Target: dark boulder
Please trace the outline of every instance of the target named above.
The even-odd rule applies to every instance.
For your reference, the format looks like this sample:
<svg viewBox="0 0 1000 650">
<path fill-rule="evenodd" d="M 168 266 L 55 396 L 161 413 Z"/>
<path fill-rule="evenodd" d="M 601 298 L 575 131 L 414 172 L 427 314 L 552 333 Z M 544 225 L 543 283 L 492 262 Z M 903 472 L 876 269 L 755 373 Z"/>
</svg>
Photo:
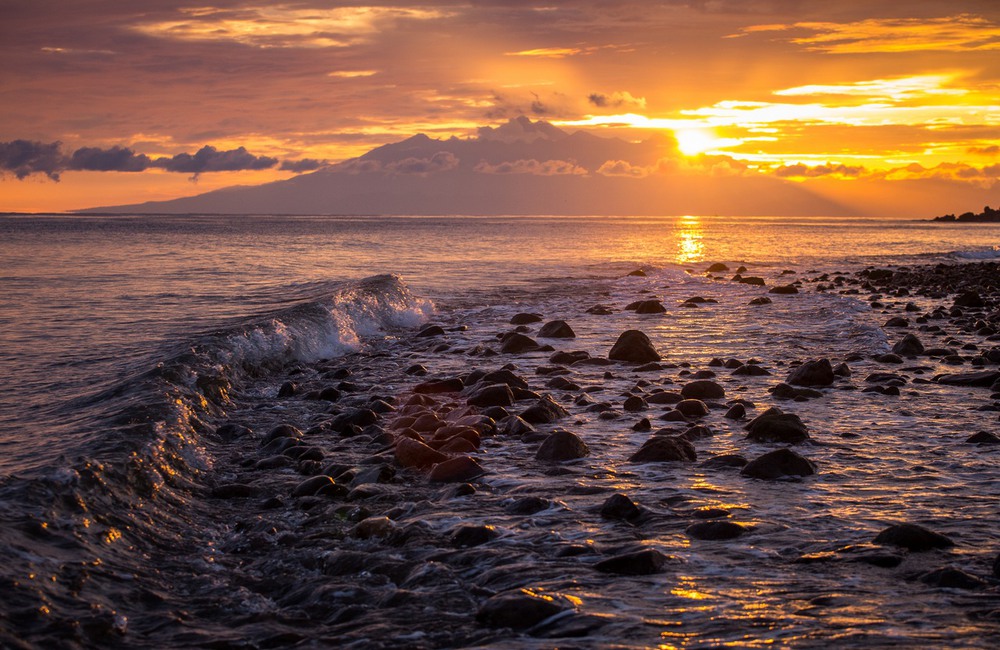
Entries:
<svg viewBox="0 0 1000 650">
<path fill-rule="evenodd" d="M 571 327 L 563 320 L 555 320 L 547 323 L 540 328 L 538 332 L 538 337 L 551 338 L 575 338 L 575 333 Z"/>
<path fill-rule="evenodd" d="M 643 515 L 643 510 L 628 497 L 625 494 L 617 493 L 607 498 L 598 511 L 603 518 L 616 520 L 633 521 Z"/>
<path fill-rule="evenodd" d="M 635 312 L 638 314 L 661 314 L 667 311 L 660 301 L 656 300 L 647 300 L 638 302 L 635 307 Z"/>
<path fill-rule="evenodd" d="M 527 589 L 521 589 L 515 592 L 498 594 L 488 599 L 476 614 L 476 620 L 482 625 L 493 628 L 511 628 L 517 630 L 527 629 L 557 614 L 573 608 L 572 603 L 562 595 L 541 593 Z"/>
<path fill-rule="evenodd" d="M 543 318 L 540 314 L 532 313 L 518 313 L 510 319 L 510 324 L 515 325 L 525 325 L 543 321 Z"/>
<path fill-rule="evenodd" d="M 461 391 L 464 387 L 463 381 L 458 378 L 450 378 L 448 379 L 430 381 L 421 383 L 414 387 L 413 392 L 420 394 L 432 394 Z"/>
<path fill-rule="evenodd" d="M 516 354 L 531 351 L 535 351 L 539 349 L 539 345 L 531 338 L 525 335 L 516 332 L 505 334 L 501 340 L 501 352 L 509 354 Z"/>
<path fill-rule="evenodd" d="M 892 350 L 893 353 L 904 356 L 915 356 L 923 354 L 925 349 L 920 340 L 913 333 L 908 333 L 903 338 L 893 345 Z"/>
<path fill-rule="evenodd" d="M 768 376 L 772 374 L 769 371 L 759 365 L 753 364 L 746 364 L 735 369 L 732 374 L 734 376 Z"/>
<path fill-rule="evenodd" d="M 706 270 L 707 273 L 717 273 L 727 271 L 730 269 L 726 264 L 720 263 L 712 263 Z"/>
<path fill-rule="evenodd" d="M 684 398 L 703 399 L 710 399 L 723 398 L 725 395 L 725 389 L 719 384 L 710 380 L 698 380 L 689 382 L 682 387 L 681 394 Z"/>
<path fill-rule="evenodd" d="M 954 305 L 958 307 L 981 308 L 985 307 L 985 302 L 978 292 L 974 291 L 965 291 L 954 298 Z"/>
<path fill-rule="evenodd" d="M 660 572 L 666 563 L 668 558 L 661 552 L 651 548 L 647 548 L 638 551 L 617 555 L 598 562 L 595 566 L 596 570 L 606 573 L 611 573 L 621 575 L 647 575 Z"/>
<path fill-rule="evenodd" d="M 654 436 L 646 441 L 629 459 L 630 462 L 639 463 L 677 461 L 694 462 L 697 458 L 696 450 L 690 441 L 684 438 L 676 436 Z"/>
<path fill-rule="evenodd" d="M 932 531 L 920 525 L 908 523 L 903 523 L 890 526 L 882 531 L 874 538 L 873 543 L 881 545 L 889 545 L 901 547 L 913 552 L 921 552 L 936 549 L 943 549 L 953 547 L 955 543 L 946 536 Z"/>
<path fill-rule="evenodd" d="M 535 456 L 537 460 L 551 462 L 560 462 L 578 459 L 588 456 L 590 451 L 586 443 L 574 433 L 561 429 L 553 432 L 543 441 Z"/>
<path fill-rule="evenodd" d="M 746 528 L 738 523 L 724 520 L 718 520 L 716 521 L 703 521 L 692 524 L 686 528 L 685 533 L 690 537 L 701 540 L 727 540 L 737 538 L 746 532 Z"/>
<path fill-rule="evenodd" d="M 749 422 L 745 427 L 748 431 L 747 438 L 757 442 L 767 442 L 796 443 L 801 442 L 809 438 L 808 429 L 797 415 L 783 412 L 777 408 L 771 408 Z"/>
<path fill-rule="evenodd" d="M 730 407 L 724 415 L 725 419 L 738 420 L 743 419 L 746 415 L 746 407 L 742 404 L 738 403 Z"/>
<path fill-rule="evenodd" d="M 660 361 L 661 357 L 656 351 L 647 335 L 638 330 L 629 330 L 622 333 L 607 355 L 610 360 L 640 363 L 646 363 L 654 361 Z"/>
<path fill-rule="evenodd" d="M 950 385 L 977 387 L 990 387 L 1000 379 L 1000 372 L 991 371 L 969 373 L 947 374 L 940 375 L 934 378 L 938 383 Z"/>
<path fill-rule="evenodd" d="M 568 411 L 547 397 L 538 400 L 519 415 L 525 421 L 531 424 L 545 424 L 553 422 L 569 415 Z"/>
<path fill-rule="evenodd" d="M 827 386 L 832 384 L 836 377 L 829 359 L 821 359 L 808 361 L 800 365 L 791 371 L 786 380 L 787 384 L 802 386 Z"/>
<path fill-rule="evenodd" d="M 798 288 L 793 284 L 787 284 L 789 285 L 776 286 L 770 289 L 769 293 L 786 295 L 791 294 L 798 294 Z"/>
<path fill-rule="evenodd" d="M 687 418 L 698 418 L 703 417 L 709 414 L 709 408 L 703 401 L 696 399 L 684 399 L 675 405 L 675 409 Z"/>
<path fill-rule="evenodd" d="M 791 476 L 809 476 L 816 473 L 816 466 L 809 460 L 787 448 L 782 448 L 768 453 L 748 463 L 741 471 L 741 475 L 748 477 L 769 480 L 773 480 Z"/>
<path fill-rule="evenodd" d="M 507 384 L 502 383 L 483 386 L 472 393 L 466 401 L 471 406 L 483 407 L 502 406 L 510 406 L 514 404 L 514 396 L 510 388 Z"/>
</svg>

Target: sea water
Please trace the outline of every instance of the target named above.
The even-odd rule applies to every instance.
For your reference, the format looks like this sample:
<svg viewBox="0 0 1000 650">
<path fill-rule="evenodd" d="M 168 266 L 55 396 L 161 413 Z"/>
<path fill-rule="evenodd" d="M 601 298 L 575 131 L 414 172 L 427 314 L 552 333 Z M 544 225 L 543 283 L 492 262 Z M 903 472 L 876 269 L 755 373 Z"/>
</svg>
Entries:
<svg viewBox="0 0 1000 650">
<path fill-rule="evenodd" d="M 3 521 L 4 642 L 99 645 L 109 640 L 148 648 L 187 643 L 179 630 L 196 631 L 200 643 L 220 636 L 219 627 L 244 627 L 255 607 L 281 619 L 283 606 L 238 580 L 220 549 L 233 534 L 203 490 L 234 468 L 208 433 L 239 411 L 241 422 L 261 433 L 276 422 L 275 392 L 291 366 L 362 359 L 370 384 L 405 391 L 401 365 L 420 362 L 435 376 L 520 362 L 526 369 L 545 361 L 428 353 L 411 335 L 431 320 L 451 326 L 464 349 L 488 347 L 514 314 L 526 311 L 568 321 L 578 335 L 571 347 L 603 356 L 623 329 L 643 329 L 674 369 L 648 379 L 667 388 L 717 358 L 758 359 L 776 374 L 770 382 L 728 382 L 727 392 L 766 408 L 783 365 L 811 358 L 865 358 L 887 350 L 894 340 L 866 295 L 808 291 L 760 309 L 747 304 L 763 290 L 703 272 L 713 262 L 742 267 L 771 286 L 826 273 L 851 274 L 863 268 L 998 259 L 999 226 L 868 219 L 683 217 L 499 217 L 57 216 L 0 217 L 0 511 Z M 813 483 L 771 485 L 689 469 L 629 466 L 624 461 L 642 440 L 625 423 L 582 412 L 567 426 L 591 442 L 593 453 L 579 474 L 568 478 L 524 469 L 524 450 L 508 444 L 484 458 L 491 472 L 483 481 L 497 499 L 537 493 L 562 505 L 525 533 L 525 523 L 451 505 L 420 509 L 418 518 L 444 530 L 460 521 L 486 522 L 509 531 L 500 545 L 578 544 L 618 548 L 628 540 L 656 545 L 679 558 L 669 583 L 646 578 L 608 582 L 560 573 L 541 560 L 526 563 L 524 583 L 580 599 L 582 609 L 611 621 L 588 634 L 593 647 L 827 642 L 918 645 L 933 642 L 988 648 L 998 640 L 995 624 L 978 620 L 986 596 L 919 588 L 899 576 L 840 570 L 789 568 L 795 559 L 867 541 L 889 520 L 934 520 L 962 542 L 952 560 L 965 570 L 982 574 L 1000 546 L 995 517 L 1000 488 L 993 455 L 952 446 L 957 435 L 996 428 L 995 412 L 969 410 L 979 404 L 966 392 L 954 390 L 884 402 L 859 392 L 843 392 L 796 408 L 818 438 L 845 443 L 811 452 L 823 471 Z M 719 546 L 691 543 L 675 520 L 700 507 L 721 507 L 755 530 L 751 541 Z M 661 512 L 663 523 L 638 531 L 620 529 L 585 514 L 616 490 Z M 126 585 L 148 570 L 152 550 L 180 540 L 200 540 L 206 555 L 154 566 L 164 580 L 139 603 Z M 238 611 L 202 609 L 183 619 L 184 593 L 240 593 Z M 612 402 L 635 385 L 636 377 L 602 377 L 603 372 L 578 378 L 595 398 Z M 740 443 L 735 428 L 698 445 L 700 455 L 756 451 Z M 229 413 L 203 397 L 220 376 L 239 395 Z M 491 642 L 488 632 L 409 640 L 430 647 Z M 669 310 L 655 320 L 621 310 L 639 297 L 660 299 Z M 349 636 L 359 647 L 377 647 L 378 627 L 358 623 Z M 251 648 L 281 634 L 284 622 L 246 630 Z M 317 625 L 293 641 L 318 644 L 340 624 Z M 693 295 L 715 300 L 698 309 L 682 306 Z M 73 574 L 93 574 L 86 588 L 73 588 Z M 587 314 L 597 303 L 612 307 L 612 317 Z M 204 584 L 204 567 L 212 566 L 212 585 Z"/>
</svg>

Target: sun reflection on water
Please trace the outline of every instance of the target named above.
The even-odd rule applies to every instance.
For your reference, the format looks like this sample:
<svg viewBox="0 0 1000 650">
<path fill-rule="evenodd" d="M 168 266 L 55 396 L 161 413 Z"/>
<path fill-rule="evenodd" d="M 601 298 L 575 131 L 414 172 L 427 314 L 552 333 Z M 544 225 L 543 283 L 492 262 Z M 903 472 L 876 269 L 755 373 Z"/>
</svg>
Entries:
<svg viewBox="0 0 1000 650">
<path fill-rule="evenodd" d="M 698 217 L 687 215 L 679 219 L 676 226 L 676 231 L 678 251 L 676 257 L 676 263 L 685 264 L 703 260 L 705 247 L 703 240 L 703 231 Z"/>
</svg>

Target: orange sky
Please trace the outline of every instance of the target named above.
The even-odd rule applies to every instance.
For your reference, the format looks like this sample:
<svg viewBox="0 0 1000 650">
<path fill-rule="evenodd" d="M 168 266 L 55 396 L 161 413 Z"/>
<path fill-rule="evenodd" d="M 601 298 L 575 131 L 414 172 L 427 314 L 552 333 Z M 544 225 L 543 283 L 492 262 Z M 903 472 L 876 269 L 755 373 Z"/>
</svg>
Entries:
<svg viewBox="0 0 1000 650">
<path fill-rule="evenodd" d="M 864 186 L 890 195 L 911 180 L 931 179 L 946 186 L 955 211 L 982 208 L 977 202 L 1000 181 L 1000 4 L 994 0 L 911 1 L 801 0 L 676 0 L 657 3 L 601 2 L 392 2 L 353 6 L 315 0 L 274 4 L 246 0 L 124 3 L 108 0 L 61 5 L 0 1 L 0 211 L 55 211 L 187 196 L 230 185 L 251 185 L 295 176 L 296 161 L 302 171 L 347 159 L 422 131 L 434 137 L 464 136 L 522 114 L 560 126 L 640 141 L 656 133 L 672 133 L 684 155 L 729 158 L 744 173 L 771 175 L 834 195 Z M 116 146 L 118 157 L 95 156 Z"/>
</svg>

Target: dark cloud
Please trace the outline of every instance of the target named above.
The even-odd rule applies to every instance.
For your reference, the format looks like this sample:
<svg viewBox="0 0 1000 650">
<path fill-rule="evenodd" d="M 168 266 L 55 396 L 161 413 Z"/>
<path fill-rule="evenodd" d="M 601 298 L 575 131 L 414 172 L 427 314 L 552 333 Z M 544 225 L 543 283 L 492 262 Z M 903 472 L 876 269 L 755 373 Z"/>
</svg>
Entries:
<svg viewBox="0 0 1000 650">
<path fill-rule="evenodd" d="M 152 165 L 174 172 L 190 173 L 195 175 L 206 172 L 252 170 L 258 170 L 272 168 L 279 162 L 276 158 L 252 155 L 242 146 L 234 150 L 220 151 L 209 145 L 205 145 L 193 155 L 185 153 L 179 154 L 169 158 L 157 158 Z"/>
<path fill-rule="evenodd" d="M 311 159 L 310 158 L 292 161 L 288 160 L 282 162 L 279 169 L 283 171 L 290 171 L 296 173 L 301 173 L 315 170 L 328 165 L 328 161 L 324 160 Z"/>
<path fill-rule="evenodd" d="M 979 147 L 971 147 L 967 149 L 967 152 L 971 154 L 990 155 L 995 155 L 1000 154 L 1000 145 L 989 145 L 991 146 Z"/>
<path fill-rule="evenodd" d="M 64 168 L 64 161 L 60 152 L 61 142 L 45 143 L 18 139 L 10 142 L 0 142 L 0 173 L 12 173 L 19 179 L 23 179 L 32 174 L 41 173 L 46 175 L 53 180 L 59 181 L 59 174 Z"/>
<path fill-rule="evenodd" d="M 87 171 L 104 171 L 139 172 L 148 169 L 152 163 L 149 157 L 144 154 L 137 154 L 130 149 L 119 146 L 115 146 L 108 149 L 103 149 L 92 147 L 86 147 L 76 150 L 67 162 L 67 169 Z"/>
<path fill-rule="evenodd" d="M 646 106 L 646 100 L 642 98 L 633 97 L 628 91 L 619 91 L 609 95 L 604 93 L 595 92 L 588 95 L 588 101 L 593 105 L 600 108 L 604 108 L 608 107 L 615 108 L 627 107 L 632 108 L 641 108 Z"/>
</svg>

